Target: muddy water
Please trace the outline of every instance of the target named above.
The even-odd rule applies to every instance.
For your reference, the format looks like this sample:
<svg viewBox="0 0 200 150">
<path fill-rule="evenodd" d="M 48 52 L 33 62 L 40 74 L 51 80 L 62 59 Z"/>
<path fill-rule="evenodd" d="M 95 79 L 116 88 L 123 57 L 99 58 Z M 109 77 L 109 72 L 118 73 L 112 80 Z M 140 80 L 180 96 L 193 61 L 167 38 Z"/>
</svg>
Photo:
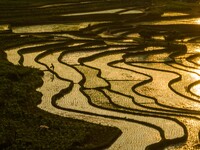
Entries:
<svg viewBox="0 0 200 150">
<path fill-rule="evenodd" d="M 7 54 L 7 57 L 8 61 L 12 62 L 13 64 L 17 65 L 19 64 L 20 56 L 18 53 L 19 50 L 27 48 L 31 48 L 41 46 L 48 44 L 54 44 L 57 42 L 45 42 L 47 43 L 37 44 L 28 44 L 18 47 L 7 49 L 5 50 Z M 33 56 L 29 55 L 32 57 L 29 59 L 29 56 L 28 58 L 29 60 L 32 60 L 33 58 Z M 35 62 L 33 65 L 30 66 L 34 66 Z"/>
<path fill-rule="evenodd" d="M 184 19 L 172 20 L 158 21 L 152 22 L 147 24 L 153 25 L 161 25 L 176 24 L 199 24 L 199 22 L 200 18 L 191 18 L 189 19 Z M 146 24 L 148 23 L 144 23 Z"/>
<path fill-rule="evenodd" d="M 59 92 L 60 89 L 68 87 L 68 83 L 54 79 L 55 82 L 49 82 L 51 76 L 52 75 L 48 73 L 44 73 L 46 74 L 44 77 L 44 82 L 45 82 L 43 87 L 38 90 L 45 94 L 42 96 L 42 102 L 39 106 L 39 108 L 43 109 L 49 112 L 72 118 L 79 119 L 96 123 L 100 123 L 106 125 L 112 124 L 113 125 L 118 127 L 123 131 L 122 135 L 110 149 L 112 149 L 124 147 L 124 143 L 127 139 L 128 141 L 126 147 L 128 149 L 132 148 L 132 146 L 137 147 L 137 149 L 143 149 L 148 145 L 160 140 L 158 132 L 148 127 L 139 125 L 139 124 L 132 123 L 125 121 L 120 121 L 111 119 L 101 118 L 102 117 L 89 116 L 77 113 L 73 113 L 56 109 L 51 104 L 51 98 L 55 93 Z M 67 95 L 58 101 L 57 102 L 58 105 L 63 107 L 66 108 L 71 108 L 86 111 L 84 110 L 90 111 L 92 108 L 91 112 L 93 112 L 98 113 L 98 109 L 94 108 L 91 107 L 87 102 L 87 98 L 82 95 L 79 90 L 80 87 L 76 84 L 72 92 L 71 91 L 69 95 Z M 170 124 L 169 120 L 168 123 L 162 122 L 166 120 L 160 120 L 160 122 L 155 118 L 148 119 L 150 118 L 144 118 L 144 119 L 149 122 L 154 122 L 153 119 L 158 124 L 165 126 Z M 105 115 L 109 115 L 119 116 L 123 118 L 126 116 L 126 117 L 130 118 L 134 117 L 135 118 L 134 116 L 120 114 L 112 112 L 106 111 L 105 110 Z M 174 135 L 175 137 L 179 135 L 182 135 L 182 129 L 178 126 L 172 122 L 171 121 L 171 125 L 176 128 Z M 165 128 L 170 130 L 169 133 L 166 129 L 166 137 L 169 138 L 174 138 L 171 134 L 171 127 L 170 127 Z M 99 113 L 104 114 L 103 110 L 99 109 Z M 145 141 L 141 141 L 141 137 L 146 140 Z M 133 137 L 130 133 L 134 133 L 134 138 Z M 141 120 L 143 118 L 139 117 L 137 119 Z M 148 137 L 151 136 L 151 138 Z"/>
<path fill-rule="evenodd" d="M 70 31 L 75 31 L 80 29 L 85 28 L 88 26 L 88 23 L 75 24 L 71 23 L 73 24 L 56 24 L 40 25 L 25 26 L 23 27 L 13 27 L 13 32 L 16 33 L 36 33 L 53 32 Z"/>
<path fill-rule="evenodd" d="M 98 11 L 93 12 L 79 13 L 67 14 L 61 15 L 64 16 L 70 16 L 83 15 L 97 14 L 101 14 L 112 13 L 110 14 L 115 13 L 116 13 L 125 9 L 110 9 L 112 10 L 108 10 Z"/>
<path fill-rule="evenodd" d="M 120 54 L 116 54 L 110 55 L 99 57 L 99 58 L 94 60 L 90 62 L 86 62 L 85 64 L 96 68 L 101 69 L 101 76 L 106 79 L 109 80 L 142 80 L 141 78 L 132 72 L 130 71 L 117 68 L 110 67 L 108 64 L 110 62 L 117 60 L 121 60 L 123 55 L 125 55 L 122 53 Z"/>
<path fill-rule="evenodd" d="M 200 104 L 200 103 L 196 102 L 190 101 L 188 99 L 178 95 L 172 91 L 171 90 L 168 86 L 168 83 L 172 80 L 178 77 L 178 75 L 177 75 L 172 72 L 173 73 L 167 72 L 154 70 L 150 70 L 139 68 L 133 68 L 136 70 L 140 72 L 142 72 L 149 75 L 153 78 L 153 81 L 150 83 L 137 89 L 138 92 L 142 93 L 151 97 L 156 97 L 160 103 L 179 108 L 190 108 L 195 110 L 199 110 Z M 192 83 L 196 81 L 190 74 L 185 76 L 183 76 L 184 74 L 183 72 L 179 71 L 176 72 L 180 72 L 182 76 L 182 80 L 176 84 L 179 84 L 171 86 L 179 91 L 179 92 L 184 94 L 186 90 L 185 89 L 188 85 L 188 84 Z M 149 68 L 154 68 L 161 69 L 165 68 L 165 65 L 157 64 L 150 64 L 152 65 L 146 64 L 137 64 L 137 66 L 144 66 L 148 68 L 149 65 L 151 67 Z M 170 71 L 173 71 L 173 68 L 171 68 Z M 172 100 L 175 99 L 176 99 L 176 101 Z M 165 76 L 165 78 L 162 77 Z"/>
<path fill-rule="evenodd" d="M 119 9 L 111 9 L 109 10 L 105 10 L 92 12 L 80 13 L 67 14 L 61 15 L 64 16 L 71 16 L 84 15 L 99 14 L 111 14 L 115 13 L 118 14 L 116 13 L 123 14 L 139 14 L 144 12 L 140 10 L 133 10 Z"/>
<path fill-rule="evenodd" d="M 189 14 L 185 13 L 173 12 L 166 12 L 161 16 L 164 17 L 172 17 L 183 16 L 187 16 Z"/>
<path fill-rule="evenodd" d="M 8 24 L 0 24 L 0 32 L 5 31 L 11 30 L 10 29 L 10 25 Z"/>
<path fill-rule="evenodd" d="M 82 78 L 82 76 L 73 68 L 69 66 L 63 64 L 58 61 L 58 57 L 59 57 L 61 52 L 55 52 L 57 53 L 49 54 L 48 56 L 41 59 L 39 61 L 45 64 L 50 67 L 51 67 L 53 63 L 54 68 L 53 71 L 57 73 L 58 73 L 58 75 L 62 78 L 73 81 L 75 83 L 79 83 Z"/>
</svg>

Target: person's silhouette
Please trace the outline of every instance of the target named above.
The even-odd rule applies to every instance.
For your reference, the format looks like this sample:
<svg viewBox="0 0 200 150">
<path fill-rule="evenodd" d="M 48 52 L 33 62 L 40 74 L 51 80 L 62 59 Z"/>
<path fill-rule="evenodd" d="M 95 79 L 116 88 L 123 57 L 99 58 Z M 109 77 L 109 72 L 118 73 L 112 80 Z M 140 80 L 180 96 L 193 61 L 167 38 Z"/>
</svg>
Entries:
<svg viewBox="0 0 200 150">
<path fill-rule="evenodd" d="M 50 68 L 51 69 L 54 71 L 54 67 L 55 68 L 52 62 Z M 53 72 L 51 79 L 53 82 L 54 78 L 54 74 Z"/>
<path fill-rule="evenodd" d="M 54 70 L 54 68 L 55 68 L 53 64 L 51 63 L 50 69 Z"/>
</svg>

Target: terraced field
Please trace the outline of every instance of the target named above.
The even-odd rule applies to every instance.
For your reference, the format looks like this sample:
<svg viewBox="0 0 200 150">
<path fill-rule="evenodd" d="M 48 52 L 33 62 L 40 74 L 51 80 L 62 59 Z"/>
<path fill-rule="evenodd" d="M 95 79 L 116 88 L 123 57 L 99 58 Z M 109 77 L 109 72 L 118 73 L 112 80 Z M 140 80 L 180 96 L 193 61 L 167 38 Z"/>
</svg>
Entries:
<svg viewBox="0 0 200 150">
<path fill-rule="evenodd" d="M 46 111 L 51 113 L 95 123 L 118 127 L 123 133 L 108 149 L 113 150 L 121 149 L 125 150 L 162 149 L 170 150 L 181 149 L 199 149 L 200 117 L 200 76 L 199 67 L 200 63 L 199 59 L 200 49 L 200 16 L 187 13 L 164 13 L 164 15 L 154 13 L 147 8 L 151 3 L 138 2 L 130 1 L 126 3 L 122 1 L 113 0 L 107 1 L 102 0 L 72 1 L 63 0 L 55 3 L 51 2 L 21 3 L 13 5 L 2 5 L 0 11 L 0 16 L 2 25 L 0 25 L 1 49 L 6 52 L 8 60 L 17 65 L 29 66 L 38 68 L 44 71 L 43 86 L 37 90 L 43 94 L 42 103 L 37 106 Z M 173 30 L 184 35 L 183 40 L 165 41 L 163 38 Z M 151 38 L 143 40 L 139 33 L 145 30 L 149 30 L 154 31 L 155 35 Z"/>
</svg>

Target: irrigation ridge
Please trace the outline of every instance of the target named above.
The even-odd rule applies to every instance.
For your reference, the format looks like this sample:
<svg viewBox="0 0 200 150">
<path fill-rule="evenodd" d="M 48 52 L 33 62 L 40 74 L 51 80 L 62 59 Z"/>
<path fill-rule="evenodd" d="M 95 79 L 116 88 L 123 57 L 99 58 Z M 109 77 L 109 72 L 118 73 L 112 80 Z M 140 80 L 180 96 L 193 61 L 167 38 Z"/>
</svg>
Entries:
<svg viewBox="0 0 200 150">
<path fill-rule="evenodd" d="M 182 19 L 188 19 L 191 15 L 179 16 L 174 16 L 176 25 L 170 24 L 155 24 L 153 22 L 168 21 L 168 17 L 164 16 L 158 17 L 154 14 L 148 13 L 146 8 L 150 5 L 130 2 L 125 4 L 122 2 L 97 0 L 97 1 L 88 0 L 83 2 L 79 1 L 54 3 L 37 3 L 27 6 L 27 4 L 22 4 L 15 7 L 9 6 L 0 10 L 3 23 L 0 36 L 1 36 L 3 45 L 1 49 L 7 53 L 7 57 L 10 62 L 19 65 L 35 67 L 44 71 L 43 86 L 38 90 L 43 94 L 42 102 L 38 107 L 52 113 L 73 118 L 106 125 L 115 126 L 122 130 L 122 134 L 113 144 L 109 149 L 147 149 L 165 148 L 170 149 L 198 148 L 200 122 L 200 106 L 198 89 L 200 80 L 199 63 L 198 57 L 199 55 L 199 26 L 194 24 L 177 24 Z M 173 43 L 164 41 L 163 36 L 173 29 L 176 29 L 181 33 L 188 34 L 184 41 L 178 40 Z M 151 40 L 143 41 L 139 35 L 139 31 L 148 29 L 157 33 Z M 154 21 L 149 22 L 149 15 Z M 173 21 L 173 17 L 169 17 Z"/>
</svg>

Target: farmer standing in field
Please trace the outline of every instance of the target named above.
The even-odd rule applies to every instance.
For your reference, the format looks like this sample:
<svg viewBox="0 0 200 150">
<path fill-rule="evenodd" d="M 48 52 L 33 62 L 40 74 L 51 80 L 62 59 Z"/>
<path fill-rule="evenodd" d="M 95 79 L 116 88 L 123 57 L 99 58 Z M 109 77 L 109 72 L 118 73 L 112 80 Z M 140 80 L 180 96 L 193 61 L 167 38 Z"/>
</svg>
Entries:
<svg viewBox="0 0 200 150">
<path fill-rule="evenodd" d="M 54 68 L 55 68 L 52 62 L 50 68 L 51 70 L 52 68 L 53 72 L 54 72 Z M 54 73 L 52 74 L 52 78 L 51 78 L 53 82 L 54 78 Z"/>
</svg>

